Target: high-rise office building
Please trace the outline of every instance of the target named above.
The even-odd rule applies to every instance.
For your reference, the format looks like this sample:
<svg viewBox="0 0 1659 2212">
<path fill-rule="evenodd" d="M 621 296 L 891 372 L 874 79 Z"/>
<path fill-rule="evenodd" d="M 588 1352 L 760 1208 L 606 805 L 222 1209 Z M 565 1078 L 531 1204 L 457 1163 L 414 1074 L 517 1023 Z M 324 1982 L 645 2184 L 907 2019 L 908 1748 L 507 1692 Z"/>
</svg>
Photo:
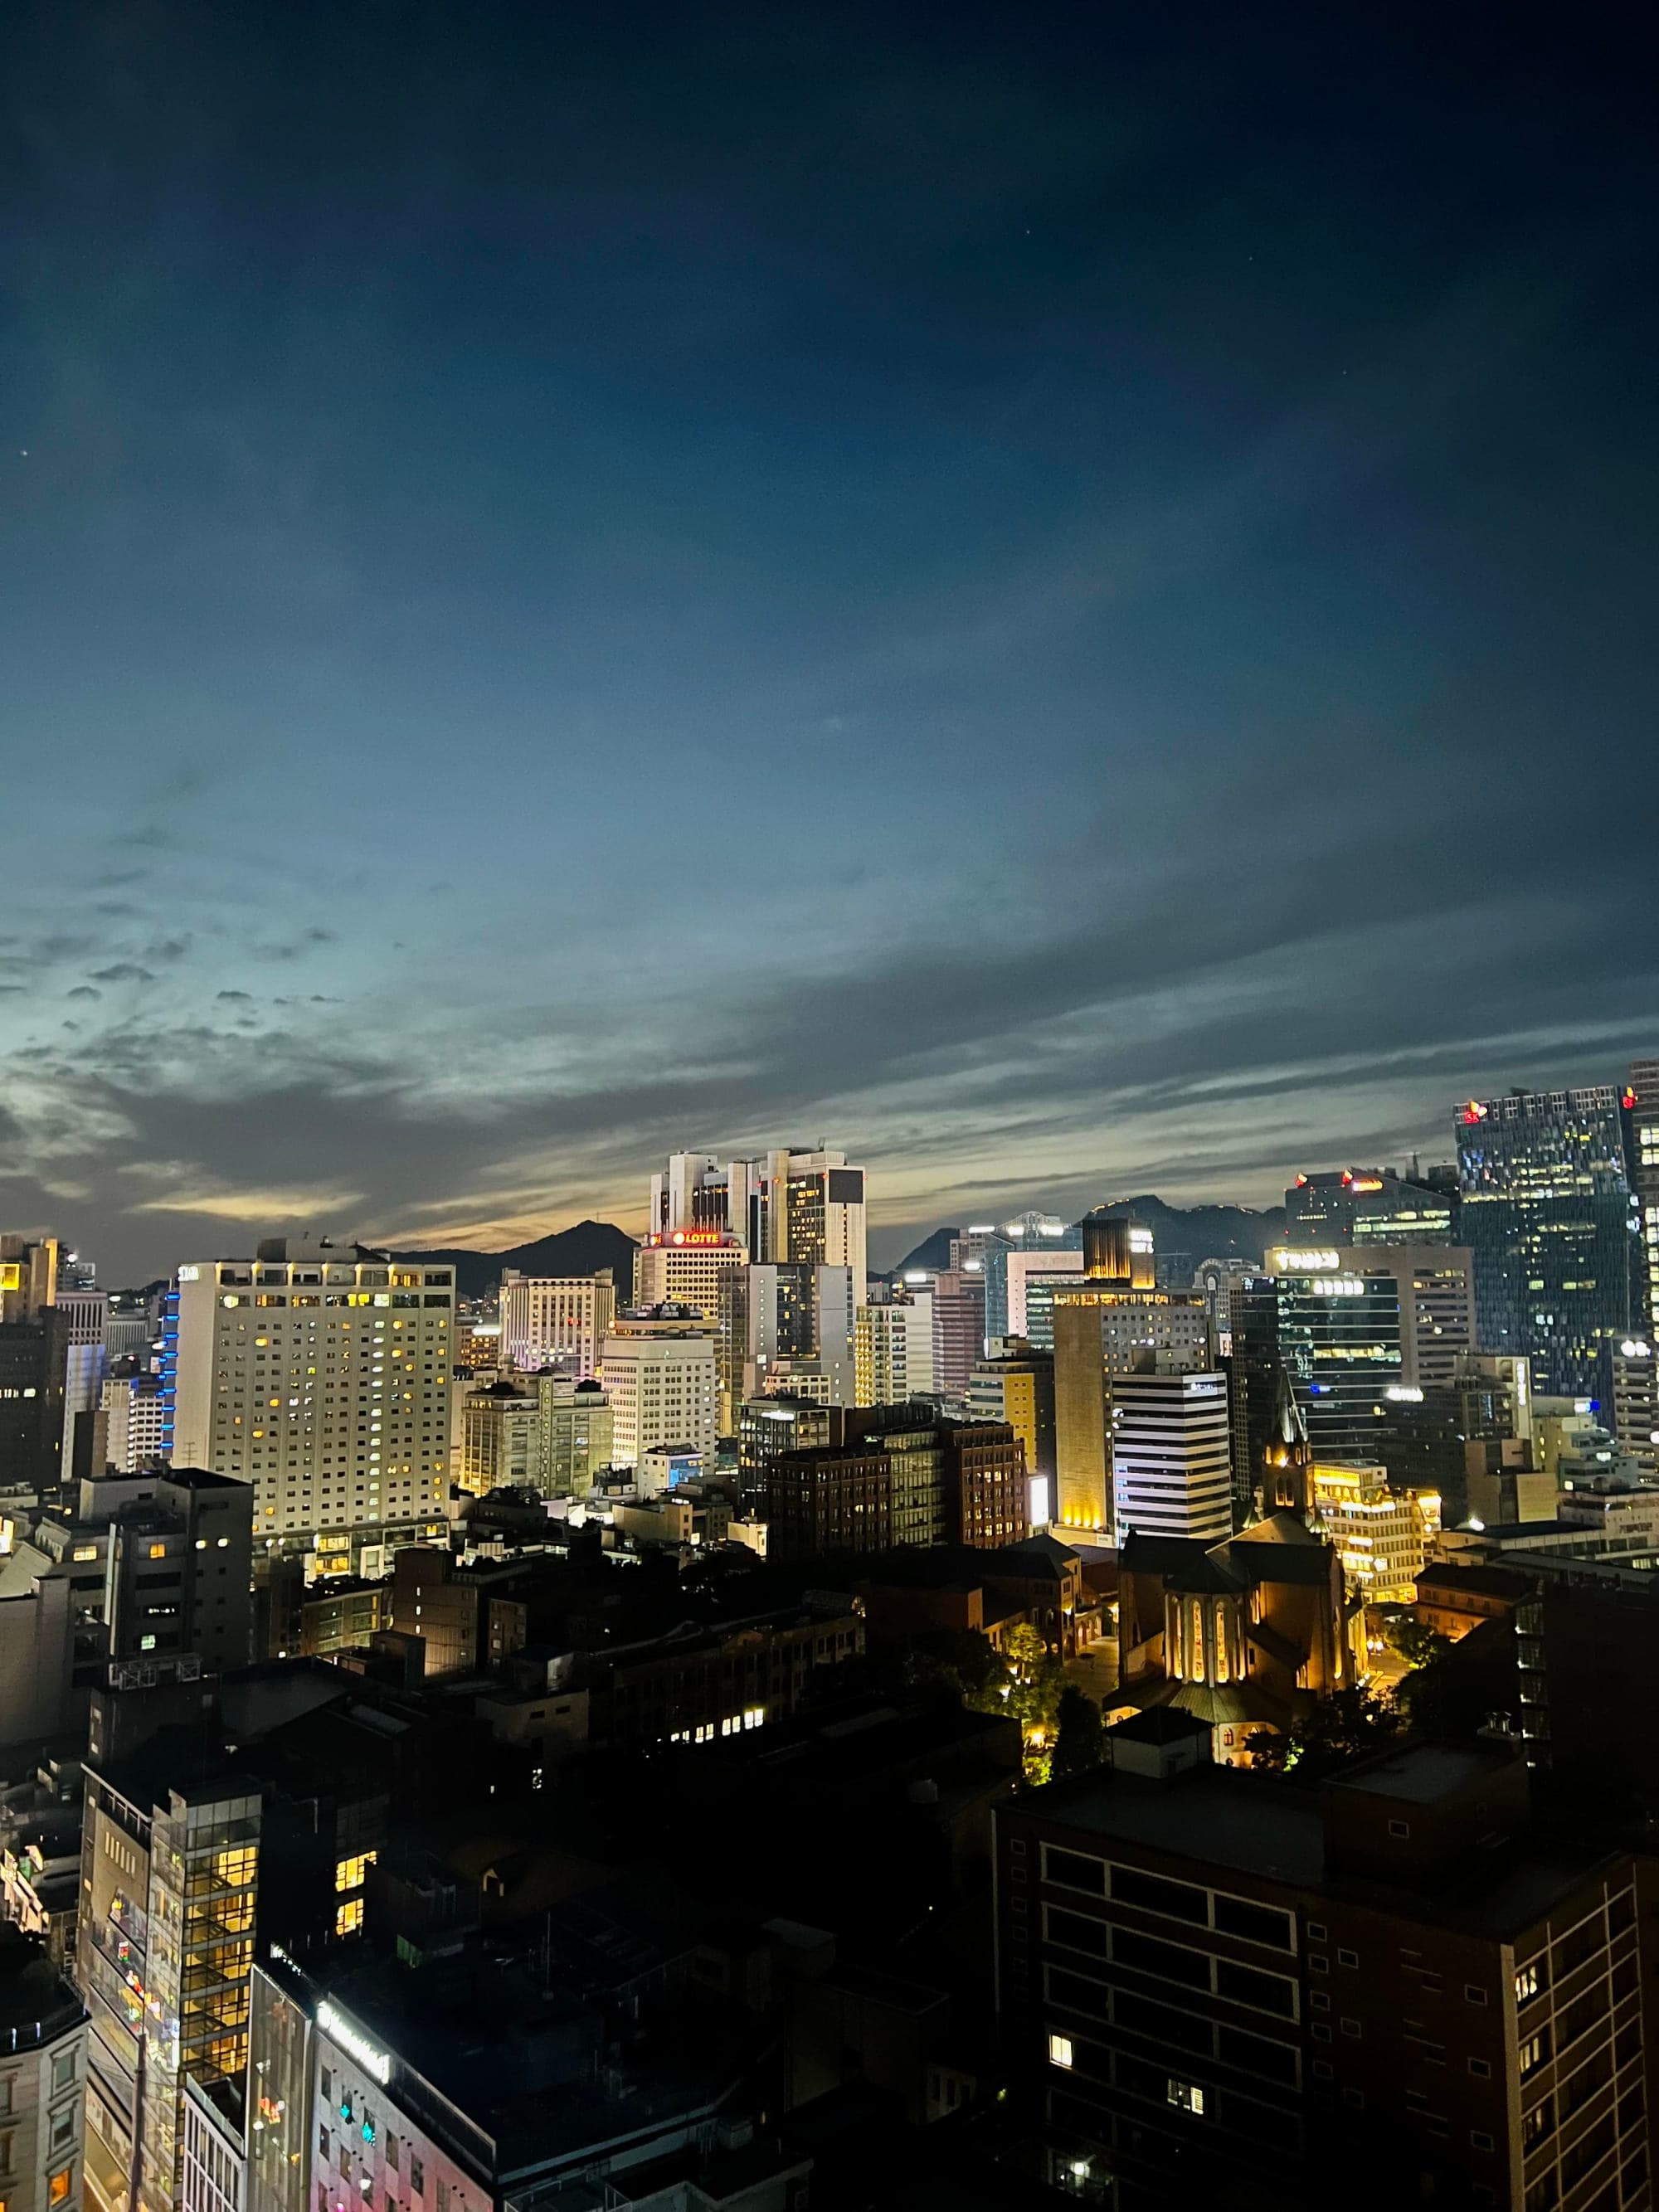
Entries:
<svg viewBox="0 0 1659 2212">
<path fill-rule="evenodd" d="M 592 1377 L 598 1371 L 600 1344 L 610 1328 L 616 1309 L 616 1291 L 610 1269 L 589 1276 L 568 1278 L 531 1277 L 510 1269 L 503 1274 L 500 1295 L 500 1358 L 522 1374 L 552 1369 L 578 1381 Z"/>
<path fill-rule="evenodd" d="M 1007 1423 L 1022 1442 L 1033 1485 L 1033 1520 L 1045 1522 L 1051 1516 L 1054 1455 L 1054 1363 L 1052 1352 L 1043 1352 L 1018 1339 L 995 1340 L 985 1358 L 975 1364 L 969 1381 L 969 1411 L 971 1420 Z"/>
<path fill-rule="evenodd" d="M 933 1306 L 934 1390 L 946 1411 L 958 1417 L 966 1413 L 969 1382 L 975 1364 L 983 1357 L 985 1340 L 985 1292 L 982 1275 L 964 1270 L 943 1270 L 933 1275 L 928 1284 Z"/>
<path fill-rule="evenodd" d="M 714 1155 L 674 1154 L 652 1179 L 648 1228 L 652 1232 L 714 1229 L 728 1230 L 744 1244 L 753 1264 L 795 1262 L 851 1268 L 857 1293 L 861 1297 L 867 1273 L 865 1172 L 836 1150 L 795 1151 L 784 1147 L 750 1158 L 720 1162 Z"/>
<path fill-rule="evenodd" d="M 1450 1242 L 1454 1228 L 1455 1195 L 1385 1169 L 1346 1170 L 1299 1176 L 1285 1193 L 1286 1242 L 1293 1244 L 1401 1242 L 1417 1244 Z"/>
<path fill-rule="evenodd" d="M 855 1320 L 855 1402 L 860 1407 L 900 1404 L 935 1395 L 933 1294 L 930 1289 L 900 1289 L 888 1297 L 859 1306 Z"/>
<path fill-rule="evenodd" d="M 1155 1364 L 1112 1379 L 1113 1526 L 1120 1546 L 1129 1534 L 1182 1537 L 1213 1543 L 1228 1536 L 1232 1529 L 1227 1380 L 1221 1372 L 1158 1369 Z"/>
<path fill-rule="evenodd" d="M 443 1504 L 448 1472 L 453 1269 L 404 1261 L 362 1248 L 278 1239 L 262 1243 L 254 1259 L 205 1261 L 179 1269 L 174 1462 L 239 1477 L 256 1486 L 255 1542 L 423 1516 Z"/>
<path fill-rule="evenodd" d="M 1609 1428 L 1620 1449 L 1637 1462 L 1646 1482 L 1659 1481 L 1659 1360 L 1656 1360 L 1653 1338 L 1644 1335 L 1623 1339 L 1609 1347 L 1607 1360 L 1607 1380 L 1601 1395 Z"/>
<path fill-rule="evenodd" d="M 1638 1211 L 1638 1257 L 1637 1261 L 1638 1310 L 1632 1318 L 1653 1334 L 1659 1335 L 1659 1059 L 1634 1061 L 1620 1098 L 1627 1175 Z"/>
<path fill-rule="evenodd" d="M 769 1263 L 728 1270 L 720 1281 L 719 1328 L 720 1417 L 721 1434 L 735 1434 L 740 1406 L 748 1398 L 778 1393 L 830 1404 L 852 1404 L 856 1394 L 856 1287 L 851 1269 L 802 1262 Z"/>
<path fill-rule="evenodd" d="M 647 1452 L 680 1445 L 712 1456 L 717 1440 L 716 1345 L 708 1324 L 698 1315 L 672 1307 L 617 1316 L 600 1349 L 600 1377 L 612 1412 L 612 1464 L 633 1468 Z"/>
<path fill-rule="evenodd" d="M 1534 1388 L 1543 1395 L 1594 1395 L 1606 1346 L 1632 1332 L 1632 1198 L 1626 1168 L 1619 1094 L 1608 1085 L 1547 1093 L 1516 1091 L 1500 1098 L 1469 1101 L 1458 1109 L 1456 1123 L 1461 1187 L 1459 1236 L 1474 1251 L 1477 1335 L 1481 1350 L 1529 1356 Z"/>
<path fill-rule="evenodd" d="M 1201 1293 L 1157 1291 L 1150 1235 L 1120 1219 L 1090 1217 L 1083 1222 L 1085 1275 L 1080 1281 L 1055 1290 L 1053 1311 L 1055 1401 L 1056 1518 L 1062 1526 L 1104 1531 L 1111 1527 L 1110 1382 L 1113 1377 L 1130 1374 L 1150 1357 L 1162 1352 L 1175 1368 L 1207 1369 L 1211 1364 L 1208 1325 Z"/>
<path fill-rule="evenodd" d="M 257 1779 L 203 1769 L 199 1757 L 159 1759 L 160 1744 L 121 1759 L 100 1751 L 96 1709 L 94 1745 L 87 1761 L 76 1979 L 90 2014 L 86 2173 L 93 2203 L 110 2212 L 131 2202 L 128 2180 L 137 2176 L 138 2212 L 173 2212 L 182 2206 L 185 2082 L 239 2081 L 246 2069 L 263 1792 Z M 106 1698 L 155 1692 L 100 1692 Z"/>
<path fill-rule="evenodd" d="M 1399 1387 L 1423 1390 L 1449 1382 L 1461 1358 L 1474 1349 L 1474 1256 L 1468 1247 L 1378 1239 L 1372 1243 L 1304 1248 L 1289 1244 L 1271 1249 L 1266 1257 L 1268 1271 L 1278 1275 L 1333 1273 L 1371 1281 L 1386 1278 L 1393 1282 L 1401 1317 Z"/>
<path fill-rule="evenodd" d="M 986 1289 L 985 1332 L 988 1340 L 1030 1334 L 1024 1304 L 1024 1285 L 1036 1273 L 1081 1276 L 1081 1224 L 1067 1224 L 1054 1217 L 1030 1211 L 1006 1223 L 987 1237 L 981 1257 Z"/>
<path fill-rule="evenodd" d="M 575 1382 L 556 1374 L 544 1373 L 535 1378 L 538 1399 L 535 1486 L 545 1497 L 586 1496 L 596 1475 L 612 1462 L 613 1418 L 609 1397 L 595 1380 Z"/>
<path fill-rule="evenodd" d="M 1402 1321 L 1399 1279 L 1389 1266 L 1358 1272 L 1344 1267 L 1340 1248 L 1276 1247 L 1265 1255 L 1277 1295 L 1277 1349 L 1303 1413 L 1310 1444 L 1321 1459 L 1371 1464 L 1383 1456 L 1382 1446 L 1395 1424 L 1403 1384 Z"/>
<path fill-rule="evenodd" d="M 731 1270 L 746 1266 L 748 1255 L 740 1239 L 726 1231 L 714 1229 L 679 1229 L 647 1233 L 635 1254 L 633 1304 L 637 1308 L 669 1303 L 690 1306 L 712 1322 L 719 1317 L 722 1279 Z"/>
<path fill-rule="evenodd" d="M 31 1492 L 42 1501 L 59 1494 L 63 1486 L 62 1453 L 68 1352 L 65 1319 L 48 1307 L 32 1318 L 0 1322 L 0 1486 Z"/>
<path fill-rule="evenodd" d="M 128 1358 L 120 1361 L 103 1385 L 101 1402 L 106 1419 L 106 1457 L 107 1465 L 122 1473 L 133 1473 L 160 1462 L 163 1456 L 165 1401 L 162 1376 Z"/>
<path fill-rule="evenodd" d="M 501 1378 L 469 1389 L 464 1401 L 459 1486 L 474 1495 L 485 1496 L 496 1488 L 529 1486 L 536 1481 L 540 1412 L 539 1378 Z"/>
</svg>

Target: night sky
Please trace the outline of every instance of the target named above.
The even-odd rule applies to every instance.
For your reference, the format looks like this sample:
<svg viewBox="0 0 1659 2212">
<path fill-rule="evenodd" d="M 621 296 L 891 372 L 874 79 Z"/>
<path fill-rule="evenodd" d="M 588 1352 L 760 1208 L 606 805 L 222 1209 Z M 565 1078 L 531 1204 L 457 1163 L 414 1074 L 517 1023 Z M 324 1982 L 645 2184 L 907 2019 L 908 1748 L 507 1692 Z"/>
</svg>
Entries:
<svg viewBox="0 0 1659 2212">
<path fill-rule="evenodd" d="M 1449 1151 L 1451 1100 L 1487 1088 L 1611 1079 L 1659 1042 L 1656 872 L 1656 185 L 1648 59 L 1610 12 L 1364 9 L 530 7 L 38 2 L 8 16 L 0 246 L 0 1226 L 58 1225 L 119 1282 L 302 1224 L 411 1243 L 504 1243 L 596 1212 L 638 1229 L 647 1171 L 667 1149 L 836 1142 L 870 1165 L 880 1257 L 914 1224 L 1136 1192 L 1271 1203 L 1292 1170 Z"/>
</svg>

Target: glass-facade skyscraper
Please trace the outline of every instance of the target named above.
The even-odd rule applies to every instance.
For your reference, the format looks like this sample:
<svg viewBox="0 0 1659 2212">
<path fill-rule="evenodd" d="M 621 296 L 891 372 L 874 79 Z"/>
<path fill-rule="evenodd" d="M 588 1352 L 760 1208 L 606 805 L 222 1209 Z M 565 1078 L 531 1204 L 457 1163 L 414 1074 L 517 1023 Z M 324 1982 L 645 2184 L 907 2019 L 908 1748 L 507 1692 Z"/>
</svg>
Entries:
<svg viewBox="0 0 1659 2212">
<path fill-rule="evenodd" d="M 1545 1093 L 1518 1092 L 1490 1100 L 1470 1100 L 1456 1110 L 1461 1199 L 1459 1237 L 1474 1252 L 1477 1340 L 1483 1352 L 1529 1357 L 1534 1391 L 1547 1395 L 1595 1396 L 1601 1383 L 1605 1346 L 1628 1333 L 1632 1322 L 1632 1200 L 1623 1152 L 1619 1093 L 1610 1085 Z"/>
</svg>

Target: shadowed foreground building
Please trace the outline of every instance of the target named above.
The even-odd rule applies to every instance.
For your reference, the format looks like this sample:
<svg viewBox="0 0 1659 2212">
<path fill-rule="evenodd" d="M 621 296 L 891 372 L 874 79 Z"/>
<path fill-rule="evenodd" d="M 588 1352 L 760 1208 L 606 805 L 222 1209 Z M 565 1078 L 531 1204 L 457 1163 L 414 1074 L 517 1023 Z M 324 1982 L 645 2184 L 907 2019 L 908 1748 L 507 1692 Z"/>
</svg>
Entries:
<svg viewBox="0 0 1659 2212">
<path fill-rule="evenodd" d="M 1350 1767 L 1317 1794 L 1210 1765 L 1197 1730 L 1161 1713 L 1110 1733 L 1114 1765 L 998 1810 L 998 1990 L 1006 2051 L 1023 2081 L 1051 2180 L 1121 2212 L 1191 2203 L 1284 2208 L 1329 2204 L 1335 2176 L 1347 2203 L 1437 2203 L 1582 2212 L 1650 2204 L 1642 1984 L 1651 1973 L 1651 1863 L 1532 1833 L 1524 1767 L 1510 1746 L 1414 1747 Z"/>
</svg>

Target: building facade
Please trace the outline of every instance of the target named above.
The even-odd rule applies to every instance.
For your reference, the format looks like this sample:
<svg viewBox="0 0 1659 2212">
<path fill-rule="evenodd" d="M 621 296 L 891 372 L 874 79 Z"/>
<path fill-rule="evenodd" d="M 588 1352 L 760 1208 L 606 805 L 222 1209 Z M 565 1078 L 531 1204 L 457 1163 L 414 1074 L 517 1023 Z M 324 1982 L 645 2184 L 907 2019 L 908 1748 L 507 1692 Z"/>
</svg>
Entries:
<svg viewBox="0 0 1659 2212">
<path fill-rule="evenodd" d="M 601 1347 L 600 1376 L 612 1415 L 612 1464 L 633 1468 L 646 1451 L 682 1444 L 712 1456 L 717 1440 L 716 1340 L 701 1316 L 672 1310 L 618 1316 Z"/>
<path fill-rule="evenodd" d="M 1634 1204 L 1626 1170 L 1619 1096 L 1610 1085 L 1547 1093 L 1515 1092 L 1504 1097 L 1467 1102 L 1455 1116 L 1461 1190 L 1460 1236 L 1474 1252 L 1477 1329 L 1481 1350 L 1528 1356 L 1534 1388 L 1546 1394 L 1594 1395 L 1606 1346 L 1631 1334 Z"/>
<path fill-rule="evenodd" d="M 884 1301 L 860 1305 L 856 1311 L 854 1349 L 855 1401 L 860 1407 L 897 1404 L 935 1395 L 933 1295 L 930 1290 L 899 1291 Z"/>
<path fill-rule="evenodd" d="M 275 1240 L 253 1260 L 202 1261 L 179 1269 L 173 1451 L 177 1463 L 235 1477 L 254 1485 L 256 1541 L 385 1522 L 441 1508 L 447 1486 L 454 1291 L 452 1268 L 392 1261 L 385 1253 Z"/>
<path fill-rule="evenodd" d="M 712 1322 L 720 1317 L 721 1279 L 730 1269 L 747 1265 L 748 1255 L 740 1239 L 726 1230 L 679 1228 L 647 1233 L 635 1253 L 632 1302 L 636 1308 L 670 1303 L 688 1306 Z"/>
<path fill-rule="evenodd" d="M 568 1278 L 530 1277 L 512 1269 L 503 1274 L 499 1297 L 500 1360 L 523 1374 L 551 1369 L 575 1381 L 591 1378 L 598 1373 L 600 1346 L 616 1311 L 616 1292 L 610 1269 L 588 1276 Z"/>
<path fill-rule="evenodd" d="M 1227 1378 L 1217 1370 L 1151 1371 L 1115 1377 L 1112 1385 L 1113 1523 L 1120 1543 L 1130 1532 L 1217 1541 L 1231 1534 L 1232 1522 Z"/>
</svg>

